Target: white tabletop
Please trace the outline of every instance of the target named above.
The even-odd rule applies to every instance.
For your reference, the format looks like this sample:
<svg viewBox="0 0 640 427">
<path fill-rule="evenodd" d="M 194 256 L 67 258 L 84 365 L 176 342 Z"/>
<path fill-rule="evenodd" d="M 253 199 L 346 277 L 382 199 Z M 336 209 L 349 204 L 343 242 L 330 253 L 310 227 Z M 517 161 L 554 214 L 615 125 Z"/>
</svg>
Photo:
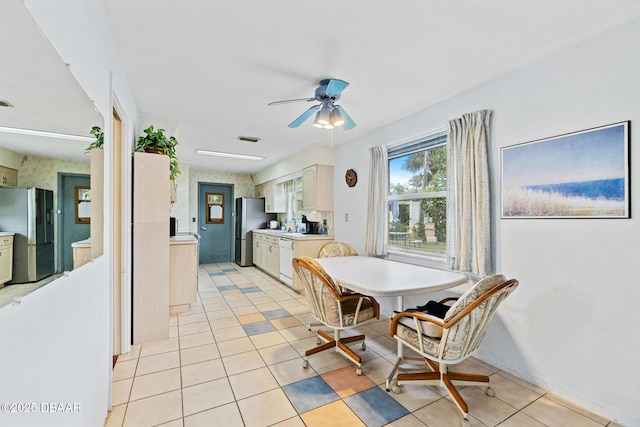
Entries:
<svg viewBox="0 0 640 427">
<path fill-rule="evenodd" d="M 379 258 L 363 256 L 347 256 L 342 257 L 319 258 L 315 259 L 336 282 L 349 289 L 373 296 L 400 296 L 425 293 L 454 287 L 467 282 L 467 277 L 463 274 L 393 261 Z"/>
</svg>

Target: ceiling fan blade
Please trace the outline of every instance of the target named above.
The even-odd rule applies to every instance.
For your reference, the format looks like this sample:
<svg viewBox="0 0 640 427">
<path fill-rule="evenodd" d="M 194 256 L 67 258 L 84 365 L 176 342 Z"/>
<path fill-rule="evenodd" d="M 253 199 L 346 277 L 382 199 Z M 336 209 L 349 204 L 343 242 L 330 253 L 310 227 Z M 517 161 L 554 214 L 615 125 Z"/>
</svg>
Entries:
<svg viewBox="0 0 640 427">
<path fill-rule="evenodd" d="M 340 94 L 349 84 L 349 83 L 342 80 L 336 79 L 330 79 L 327 83 L 326 94 L 329 96 L 335 96 Z"/>
<path fill-rule="evenodd" d="M 295 128 L 299 126 L 317 111 L 320 107 L 320 105 L 316 105 L 311 107 L 302 114 L 287 126 L 290 128 Z"/>
<path fill-rule="evenodd" d="M 344 125 L 341 127 L 345 130 L 350 130 L 356 127 L 356 124 L 341 106 L 338 105 L 334 107 L 340 111 L 345 121 Z"/>
<path fill-rule="evenodd" d="M 269 106 L 274 105 L 286 104 L 291 103 L 302 102 L 306 102 L 315 101 L 315 98 L 301 98 L 299 99 L 294 99 L 275 101 L 271 102 L 268 104 Z"/>
</svg>

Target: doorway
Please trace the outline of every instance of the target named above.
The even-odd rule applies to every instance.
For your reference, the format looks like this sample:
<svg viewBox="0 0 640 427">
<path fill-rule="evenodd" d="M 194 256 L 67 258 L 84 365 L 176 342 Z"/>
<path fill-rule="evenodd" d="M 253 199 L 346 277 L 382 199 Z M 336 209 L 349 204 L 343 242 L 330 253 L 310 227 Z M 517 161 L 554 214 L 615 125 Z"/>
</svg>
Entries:
<svg viewBox="0 0 640 427">
<path fill-rule="evenodd" d="M 77 215 L 77 193 L 90 189 L 90 175 L 85 174 L 59 173 L 58 180 L 58 218 L 57 273 L 73 270 L 73 256 L 72 243 L 84 240 L 90 238 L 90 219 Z"/>
<path fill-rule="evenodd" d="M 199 264 L 226 262 L 232 261 L 233 246 L 234 200 L 233 184 L 198 183 L 198 231 L 200 235 Z"/>
</svg>

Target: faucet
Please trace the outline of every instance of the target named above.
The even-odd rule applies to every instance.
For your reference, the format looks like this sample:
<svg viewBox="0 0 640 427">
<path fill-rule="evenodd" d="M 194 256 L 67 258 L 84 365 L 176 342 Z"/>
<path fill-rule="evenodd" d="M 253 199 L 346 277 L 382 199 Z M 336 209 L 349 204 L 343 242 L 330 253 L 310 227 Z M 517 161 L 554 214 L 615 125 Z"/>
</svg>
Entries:
<svg viewBox="0 0 640 427">
<path fill-rule="evenodd" d="M 298 228 L 297 221 L 295 217 L 295 215 L 293 219 L 294 227 L 294 232 L 298 232 Z"/>
</svg>

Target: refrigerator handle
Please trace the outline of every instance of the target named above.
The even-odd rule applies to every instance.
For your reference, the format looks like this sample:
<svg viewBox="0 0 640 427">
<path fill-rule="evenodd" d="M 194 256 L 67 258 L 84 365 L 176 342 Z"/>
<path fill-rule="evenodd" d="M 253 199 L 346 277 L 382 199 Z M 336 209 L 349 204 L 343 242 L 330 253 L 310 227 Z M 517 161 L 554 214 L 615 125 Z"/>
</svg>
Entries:
<svg viewBox="0 0 640 427">
<path fill-rule="evenodd" d="M 47 224 L 51 224 L 53 223 L 52 218 L 52 211 L 51 209 L 47 209 L 46 214 L 46 222 Z"/>
</svg>

